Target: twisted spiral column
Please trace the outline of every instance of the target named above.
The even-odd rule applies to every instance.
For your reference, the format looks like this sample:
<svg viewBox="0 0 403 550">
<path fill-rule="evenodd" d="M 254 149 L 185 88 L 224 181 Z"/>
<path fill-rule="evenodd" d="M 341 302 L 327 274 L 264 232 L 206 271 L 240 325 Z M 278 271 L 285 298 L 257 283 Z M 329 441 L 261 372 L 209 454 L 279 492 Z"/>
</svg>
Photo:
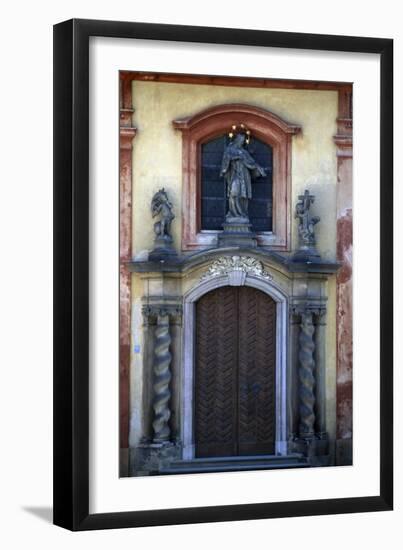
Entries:
<svg viewBox="0 0 403 550">
<path fill-rule="evenodd" d="M 304 439 L 309 439 L 314 437 L 315 431 L 315 414 L 314 410 L 315 404 L 315 384 L 314 369 L 315 367 L 314 354 L 315 345 L 313 340 L 315 328 L 313 324 L 313 312 L 306 310 L 301 313 L 301 319 L 299 339 L 299 414 L 300 418 L 299 423 L 299 436 Z"/>
<path fill-rule="evenodd" d="M 161 443 L 169 441 L 170 437 L 170 428 L 168 423 L 171 415 L 169 404 L 171 393 L 169 387 L 171 376 L 170 367 L 172 356 L 169 350 L 171 342 L 169 323 L 169 314 L 165 311 L 160 311 L 157 318 L 157 325 L 155 333 L 154 362 L 153 366 L 154 382 L 153 387 L 154 391 L 153 404 L 154 415 L 153 426 L 154 434 L 153 443 Z"/>
</svg>

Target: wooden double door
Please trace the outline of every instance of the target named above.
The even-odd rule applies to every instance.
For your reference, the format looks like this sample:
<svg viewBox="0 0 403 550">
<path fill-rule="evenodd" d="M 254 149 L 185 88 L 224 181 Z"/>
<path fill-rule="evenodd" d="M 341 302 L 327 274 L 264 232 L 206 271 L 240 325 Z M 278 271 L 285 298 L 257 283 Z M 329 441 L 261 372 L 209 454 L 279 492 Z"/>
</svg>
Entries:
<svg viewBox="0 0 403 550">
<path fill-rule="evenodd" d="M 226 286 L 207 293 L 196 304 L 195 400 L 194 412 L 195 440 L 195 457 L 208 457 L 275 454 L 275 374 L 276 352 L 276 304 L 268 295 L 256 289 L 244 286 L 238 287 Z"/>
</svg>

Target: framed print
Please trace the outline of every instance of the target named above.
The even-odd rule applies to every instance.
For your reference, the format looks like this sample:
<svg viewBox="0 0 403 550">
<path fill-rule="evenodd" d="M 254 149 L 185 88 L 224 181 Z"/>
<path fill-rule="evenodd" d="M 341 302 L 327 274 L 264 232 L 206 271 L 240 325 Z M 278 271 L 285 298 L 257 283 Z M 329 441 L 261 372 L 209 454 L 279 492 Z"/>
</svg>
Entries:
<svg viewBox="0 0 403 550">
<path fill-rule="evenodd" d="M 388 510 L 392 509 L 393 462 L 392 419 L 392 183 L 393 41 L 385 39 L 82 20 L 71 20 L 54 26 L 54 252 L 55 256 L 54 455 L 54 523 L 68 529 L 80 530 Z"/>
</svg>

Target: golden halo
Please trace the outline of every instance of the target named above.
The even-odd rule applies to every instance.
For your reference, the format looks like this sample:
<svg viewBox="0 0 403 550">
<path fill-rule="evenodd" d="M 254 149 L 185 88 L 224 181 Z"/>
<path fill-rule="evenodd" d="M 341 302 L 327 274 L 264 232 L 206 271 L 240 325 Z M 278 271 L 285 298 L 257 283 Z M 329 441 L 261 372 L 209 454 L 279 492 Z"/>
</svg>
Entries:
<svg viewBox="0 0 403 550">
<path fill-rule="evenodd" d="M 232 140 L 238 133 L 242 133 L 245 134 L 246 138 L 246 144 L 250 143 L 251 136 L 251 132 L 244 123 L 242 123 L 238 125 L 240 126 L 235 125 L 235 124 L 231 126 L 231 130 L 228 134 L 228 137 Z"/>
</svg>

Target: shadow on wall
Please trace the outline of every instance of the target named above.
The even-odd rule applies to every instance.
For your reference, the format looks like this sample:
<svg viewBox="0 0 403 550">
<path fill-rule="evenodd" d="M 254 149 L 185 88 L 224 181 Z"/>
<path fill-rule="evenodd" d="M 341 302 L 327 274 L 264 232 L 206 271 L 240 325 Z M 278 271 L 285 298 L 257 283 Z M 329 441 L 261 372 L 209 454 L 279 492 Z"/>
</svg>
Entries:
<svg viewBox="0 0 403 550">
<path fill-rule="evenodd" d="M 21 509 L 25 511 L 48 523 L 53 523 L 53 507 L 49 506 L 50 507 L 42 506 L 44 507 L 38 506 L 23 506 Z"/>
</svg>

